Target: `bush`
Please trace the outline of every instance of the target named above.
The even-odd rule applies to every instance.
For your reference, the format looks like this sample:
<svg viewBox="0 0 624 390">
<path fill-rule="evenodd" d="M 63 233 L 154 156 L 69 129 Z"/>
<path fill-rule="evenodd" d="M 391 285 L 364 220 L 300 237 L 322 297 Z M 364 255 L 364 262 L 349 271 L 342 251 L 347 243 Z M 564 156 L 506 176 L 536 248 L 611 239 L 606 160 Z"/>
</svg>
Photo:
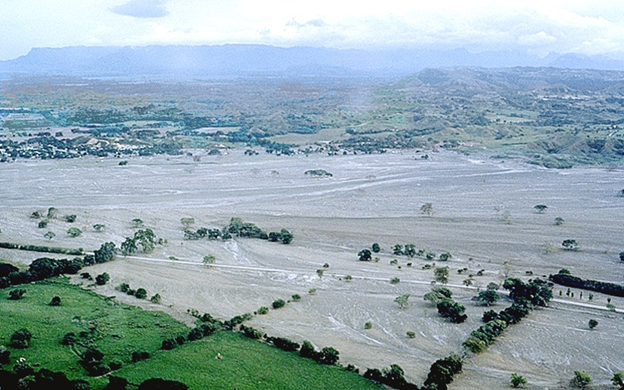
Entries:
<svg viewBox="0 0 624 390">
<path fill-rule="evenodd" d="M 9 300 L 18 300 L 22 299 L 22 298 L 26 292 L 26 290 L 22 289 L 14 289 L 9 292 Z"/>
<path fill-rule="evenodd" d="M 32 336 L 31 332 L 24 328 L 18 330 L 13 333 L 10 339 L 12 346 L 16 348 L 23 349 L 29 347 Z"/>
<path fill-rule="evenodd" d="M 276 300 L 272 303 L 273 310 L 274 309 L 278 309 L 284 307 L 286 303 L 284 300 L 280 299 Z"/>
<path fill-rule="evenodd" d="M 135 293 L 135 297 L 141 299 L 145 299 L 147 296 L 147 291 L 143 288 L 138 288 Z"/>
<path fill-rule="evenodd" d="M 110 276 L 106 273 L 102 273 L 102 274 L 96 276 L 95 281 L 97 285 L 104 285 L 110 280 Z"/>
</svg>

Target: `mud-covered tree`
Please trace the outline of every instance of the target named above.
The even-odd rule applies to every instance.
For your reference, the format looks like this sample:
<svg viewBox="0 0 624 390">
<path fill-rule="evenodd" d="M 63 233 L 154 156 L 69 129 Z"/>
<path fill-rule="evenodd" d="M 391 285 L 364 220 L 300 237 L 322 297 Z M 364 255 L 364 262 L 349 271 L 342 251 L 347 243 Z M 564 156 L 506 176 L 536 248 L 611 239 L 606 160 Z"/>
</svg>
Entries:
<svg viewBox="0 0 624 390">
<path fill-rule="evenodd" d="M 561 226 L 565 222 L 563 218 L 559 217 L 556 217 L 554 220 L 554 224 L 557 226 Z"/>
<path fill-rule="evenodd" d="M 465 313 L 465 308 L 462 304 L 458 303 L 451 299 L 444 299 L 437 304 L 438 314 L 444 318 L 448 318 L 451 322 L 456 323 L 463 323 L 467 319 L 467 315 L 463 313 Z"/>
<path fill-rule="evenodd" d="M 592 381 L 592 380 L 591 376 L 584 371 L 583 370 L 579 370 L 574 372 L 574 376 L 570 382 L 570 383 L 572 387 L 581 388 L 583 389 L 587 387 Z"/>
<path fill-rule="evenodd" d="M 512 373 L 511 375 L 510 382 L 511 386 L 515 388 L 520 388 L 524 387 L 527 383 L 527 381 L 523 376 L 516 373 Z"/>
<path fill-rule="evenodd" d="M 463 368 L 463 364 L 461 356 L 452 353 L 450 356 L 438 360 L 432 364 L 426 380 L 424 384 L 426 389 L 447 389 L 447 385 L 453 381 L 454 375 L 461 372 Z"/>
<path fill-rule="evenodd" d="M 398 304 L 401 309 L 403 309 L 407 307 L 409 303 L 408 301 L 410 296 L 410 294 L 406 294 L 399 296 L 394 299 L 394 302 Z"/>
<path fill-rule="evenodd" d="M 136 253 L 138 250 L 138 248 L 134 239 L 129 237 L 126 237 L 125 241 L 120 245 L 121 253 L 125 256 L 131 255 Z"/>
<path fill-rule="evenodd" d="M 620 252 L 619 255 L 619 257 L 620 261 L 624 261 L 624 252 Z"/>
<path fill-rule="evenodd" d="M 421 213 L 426 214 L 424 215 L 431 216 L 433 213 L 433 204 L 431 203 L 425 203 L 420 207 Z"/>
<path fill-rule="evenodd" d="M 535 209 L 537 213 L 541 214 L 545 213 L 548 208 L 548 206 L 543 204 L 539 204 L 534 206 L 534 211 Z"/>
<path fill-rule="evenodd" d="M 379 253 L 381 249 L 379 244 L 377 243 L 373 243 L 371 248 L 374 253 Z"/>
<path fill-rule="evenodd" d="M 103 232 L 106 228 L 107 227 L 103 224 L 95 224 L 94 223 L 93 228 L 96 232 Z"/>
<path fill-rule="evenodd" d="M 195 224 L 195 219 L 191 217 L 182 217 L 180 221 L 184 229 L 188 229 L 193 225 Z"/>
<path fill-rule="evenodd" d="M 108 242 L 103 244 L 102 244 L 98 250 L 94 251 L 95 263 L 104 263 L 113 260 L 116 252 L 116 248 L 114 242 Z"/>
<path fill-rule="evenodd" d="M 449 267 L 435 267 L 434 270 L 434 277 L 437 282 L 444 284 L 448 283 L 449 271 Z"/>
<path fill-rule="evenodd" d="M 283 299 L 277 299 L 279 300 L 275 300 L 272 304 L 273 309 L 278 309 L 284 307 L 286 303 Z"/>
<path fill-rule="evenodd" d="M 590 319 L 588 323 L 589 328 L 592 330 L 598 325 L 598 321 L 594 319 Z"/>
<path fill-rule="evenodd" d="M 500 298 L 499 294 L 494 290 L 488 289 L 487 290 L 479 292 L 477 296 L 477 301 L 483 305 L 488 306 L 489 306 L 497 302 Z"/>
<path fill-rule="evenodd" d="M 372 259 L 372 254 L 370 250 L 368 249 L 363 249 L 359 252 L 358 253 L 358 257 L 360 261 L 371 261 Z"/>
<path fill-rule="evenodd" d="M 56 235 L 56 234 L 51 231 L 48 231 L 48 232 L 44 234 L 44 237 L 51 241 Z"/>
<path fill-rule="evenodd" d="M 579 249 L 579 245 L 577 241 L 573 239 L 567 239 L 562 242 L 562 247 L 566 250 L 572 251 L 576 251 Z"/>
<path fill-rule="evenodd" d="M 404 254 L 403 250 L 403 246 L 400 244 L 395 244 L 393 247 L 393 254 L 399 256 Z"/>
<path fill-rule="evenodd" d="M 620 390 L 624 390 L 624 373 L 620 372 L 615 372 L 612 378 L 612 384 Z"/>
<path fill-rule="evenodd" d="M 279 237 L 279 241 L 280 240 L 282 244 L 290 244 L 292 241 L 294 237 L 294 236 L 291 232 L 286 229 L 281 229 Z"/>
<path fill-rule="evenodd" d="M 213 255 L 212 254 L 204 256 L 202 263 L 207 266 L 214 264 L 216 261 L 216 257 Z"/>
<path fill-rule="evenodd" d="M 145 299 L 147 296 L 147 291 L 143 288 L 138 288 L 135 293 L 135 297 L 141 299 Z"/>
<path fill-rule="evenodd" d="M 134 218 L 131 222 L 132 227 L 134 228 L 138 228 L 143 226 L 144 222 L 142 219 L 138 218 Z"/>
</svg>

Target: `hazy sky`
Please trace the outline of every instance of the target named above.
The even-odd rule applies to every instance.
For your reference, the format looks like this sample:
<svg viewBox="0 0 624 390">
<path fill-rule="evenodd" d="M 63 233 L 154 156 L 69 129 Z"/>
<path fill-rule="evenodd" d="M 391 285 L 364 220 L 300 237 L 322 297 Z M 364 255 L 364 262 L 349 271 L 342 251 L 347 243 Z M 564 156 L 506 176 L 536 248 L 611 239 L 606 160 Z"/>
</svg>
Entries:
<svg viewBox="0 0 624 390">
<path fill-rule="evenodd" d="M 0 60 L 12 59 L 25 54 L 33 47 L 57 47 L 83 45 L 120 45 L 139 46 L 155 44 L 194 44 L 257 43 L 284 46 L 300 45 L 351 48 L 406 46 L 411 47 L 435 46 L 441 48 L 464 47 L 471 51 L 495 50 L 509 48 L 531 52 L 542 56 L 551 51 L 562 53 L 571 52 L 589 54 L 624 53 L 624 1 L 578 0 L 497 0 L 386 0 L 380 1 L 322 0 L 29 0 L 0 0 Z"/>
</svg>

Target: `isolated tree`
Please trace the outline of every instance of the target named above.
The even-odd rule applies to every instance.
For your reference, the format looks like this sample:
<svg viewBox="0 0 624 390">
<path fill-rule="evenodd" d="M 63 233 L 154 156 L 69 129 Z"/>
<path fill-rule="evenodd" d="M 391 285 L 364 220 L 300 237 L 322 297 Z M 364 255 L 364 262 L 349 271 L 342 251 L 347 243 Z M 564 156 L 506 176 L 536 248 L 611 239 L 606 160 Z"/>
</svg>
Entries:
<svg viewBox="0 0 624 390">
<path fill-rule="evenodd" d="M 48 240 L 52 240 L 56 235 L 56 234 L 50 231 L 49 231 L 43 235 L 45 236 L 44 237 L 48 239 Z"/>
<path fill-rule="evenodd" d="M 157 293 L 151 297 L 150 300 L 152 303 L 156 304 L 160 304 L 162 299 L 160 295 L 160 294 Z"/>
<path fill-rule="evenodd" d="M 534 208 L 538 213 L 543 214 L 547 210 L 548 206 L 541 204 L 537 204 L 539 205 L 535 205 Z"/>
<path fill-rule="evenodd" d="M 400 244 L 395 244 L 393 248 L 393 254 L 399 256 L 404 254 L 403 250 L 403 246 Z"/>
<path fill-rule="evenodd" d="M 324 270 L 322 269 L 317 269 L 316 272 L 319 278 L 322 279 L 322 278 L 324 274 Z"/>
<path fill-rule="evenodd" d="M 147 291 L 143 288 L 138 288 L 135 293 L 135 297 L 141 299 L 145 299 L 147 296 Z"/>
<path fill-rule="evenodd" d="M 575 370 L 573 379 L 570 382 L 571 386 L 579 388 L 586 388 L 592 381 L 592 380 L 591 376 L 581 369 L 580 371 L 576 371 Z"/>
<path fill-rule="evenodd" d="M 284 307 L 286 303 L 284 300 L 280 299 L 276 300 L 272 303 L 273 310 L 274 309 L 278 309 Z"/>
<path fill-rule="evenodd" d="M 66 222 L 70 223 L 74 223 L 76 221 L 77 217 L 77 216 L 73 214 L 71 215 L 66 215 L 64 218 Z"/>
<path fill-rule="evenodd" d="M 54 296 L 51 300 L 49 304 L 51 306 L 60 306 L 61 304 L 61 298 L 58 296 Z"/>
<path fill-rule="evenodd" d="M 281 229 L 279 237 L 279 239 L 282 243 L 283 244 L 290 244 L 292 241 L 294 237 L 292 233 L 286 229 Z"/>
<path fill-rule="evenodd" d="M 589 328 L 592 330 L 598 325 L 598 321 L 594 319 L 590 319 L 588 323 Z"/>
<path fill-rule="evenodd" d="M 186 229 L 191 228 L 189 227 L 195 224 L 195 219 L 191 217 L 184 217 L 182 218 L 181 219 L 181 223 L 184 227 Z"/>
<path fill-rule="evenodd" d="M 82 232 L 79 228 L 75 227 L 72 227 L 67 230 L 67 234 L 71 237 L 75 237 L 74 238 L 79 236 L 83 233 Z"/>
<path fill-rule="evenodd" d="M 493 304 L 500 299 L 500 298 L 499 294 L 494 290 L 488 289 L 487 290 L 479 292 L 477 299 L 478 302 L 486 306 L 489 306 Z"/>
<path fill-rule="evenodd" d="M 142 219 L 138 218 L 135 218 L 131 221 L 133 229 L 134 228 L 138 228 L 143 226 L 144 222 Z"/>
<path fill-rule="evenodd" d="M 567 239 L 562 242 L 562 245 L 565 250 L 576 251 L 579 249 L 579 245 L 577 241 L 573 239 Z"/>
<path fill-rule="evenodd" d="M 449 269 L 449 267 L 437 267 L 435 268 L 434 269 L 434 276 L 436 281 L 441 283 L 444 284 L 448 283 Z"/>
<path fill-rule="evenodd" d="M 432 203 L 425 203 L 420 207 L 421 213 L 428 215 L 426 216 L 431 216 L 433 213 L 433 207 Z"/>
<path fill-rule="evenodd" d="M 620 252 L 619 255 L 619 257 L 620 261 L 624 261 L 624 252 Z"/>
<path fill-rule="evenodd" d="M 138 246 L 140 246 L 143 252 L 148 253 L 152 252 L 154 250 L 156 242 L 155 241 L 156 237 L 154 233 L 151 229 L 148 228 L 143 230 L 138 230 L 134 235 L 134 240 Z"/>
<path fill-rule="evenodd" d="M 560 226 L 561 225 L 565 222 L 563 218 L 559 217 L 556 217 L 554 221 L 554 223 L 556 226 Z"/>
<path fill-rule="evenodd" d="M 46 220 L 42 220 L 38 222 L 38 228 L 46 228 L 48 225 L 48 221 Z"/>
<path fill-rule="evenodd" d="M 516 373 L 512 373 L 511 376 L 510 383 L 511 381 L 511 386 L 515 388 L 520 388 L 527 384 L 527 380 L 522 376 Z"/>
<path fill-rule="evenodd" d="M 215 263 L 216 261 L 216 257 L 213 255 L 212 254 L 204 256 L 203 261 L 202 261 L 204 265 L 211 265 Z"/>
<path fill-rule="evenodd" d="M 94 223 L 93 228 L 96 232 L 101 232 L 105 230 L 106 226 L 103 224 L 95 224 Z"/>
<path fill-rule="evenodd" d="M 50 207 L 47 212 L 47 218 L 51 219 L 56 217 L 57 213 L 58 215 L 58 210 L 54 207 Z"/>
<path fill-rule="evenodd" d="M 379 253 L 381 249 L 379 244 L 377 243 L 373 243 L 372 246 L 372 251 L 375 253 Z"/>
<path fill-rule="evenodd" d="M 11 300 L 18 300 L 22 299 L 27 290 L 23 289 L 15 289 L 10 291 L 9 290 L 9 295 L 8 299 Z"/>
<path fill-rule="evenodd" d="M 370 250 L 368 249 L 364 249 L 357 253 L 360 261 L 371 261 L 372 259 L 372 254 Z"/>
<path fill-rule="evenodd" d="M 447 261 L 451 259 L 452 257 L 452 256 L 449 252 L 445 252 L 439 255 L 439 260 L 442 261 Z"/>
<path fill-rule="evenodd" d="M 114 242 L 108 242 L 102 244 L 99 249 L 94 251 L 95 263 L 104 263 L 113 260 L 115 256 L 116 252 L 116 248 Z"/>
<path fill-rule="evenodd" d="M 399 296 L 394 299 L 394 302 L 398 304 L 401 309 L 403 309 L 407 307 L 409 303 L 408 302 L 410 295 L 411 294 L 406 294 Z"/>
</svg>

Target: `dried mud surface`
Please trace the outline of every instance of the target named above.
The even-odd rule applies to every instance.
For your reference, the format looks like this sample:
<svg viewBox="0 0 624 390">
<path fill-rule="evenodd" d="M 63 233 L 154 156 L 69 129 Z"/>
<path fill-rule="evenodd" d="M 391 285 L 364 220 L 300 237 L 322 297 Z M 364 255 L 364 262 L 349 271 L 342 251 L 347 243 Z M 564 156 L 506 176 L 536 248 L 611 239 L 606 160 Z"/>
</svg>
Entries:
<svg viewBox="0 0 624 390">
<path fill-rule="evenodd" d="M 471 301 L 477 290 L 464 288 L 458 269 L 467 268 L 472 275 L 483 269 L 483 276 L 474 276 L 474 288 L 501 281 L 505 261 L 511 276 L 529 278 L 557 272 L 562 267 L 581 277 L 624 283 L 624 263 L 617 260 L 622 248 L 624 199 L 616 196 L 623 186 L 624 171 L 597 167 L 551 170 L 511 162 L 503 163 L 445 152 L 433 153 L 427 161 L 414 152 L 373 155 L 276 157 L 272 155 L 246 156 L 236 151 L 219 157 L 203 156 L 199 163 L 188 156 L 137 158 L 122 167 L 115 158 L 50 161 L 22 161 L 0 165 L 0 240 L 92 250 L 107 240 L 120 243 L 134 232 L 130 221 L 137 217 L 168 242 L 151 253 L 117 259 L 88 269 L 92 275 L 108 271 L 112 283 L 96 290 L 126 302 L 168 312 L 187 323 L 193 320 L 185 313 L 190 307 L 226 319 L 299 294 L 303 299 L 254 318 L 248 324 L 272 335 L 339 349 L 342 363 L 353 363 L 362 369 L 400 364 L 409 380 L 421 385 L 433 360 L 461 350 L 461 343 L 478 325 L 485 309 Z M 596 293 L 593 300 L 566 297 L 564 288 L 554 287 L 556 301 L 511 328 L 483 354 L 468 359 L 463 372 L 450 388 L 506 388 L 512 371 L 526 376 L 530 388 L 559 388 L 565 386 L 576 370 L 587 370 L 599 385 L 607 385 L 614 371 L 624 370 L 624 315 L 603 310 L 608 298 Z M 446 323 L 421 297 L 429 290 L 434 272 L 421 269 L 426 260 L 392 256 L 391 246 L 413 242 L 417 248 L 451 253 L 449 283 L 457 300 L 466 306 L 469 319 L 462 325 Z M 290 246 L 245 238 L 227 242 L 183 240 L 181 217 L 194 217 L 196 227 L 223 227 L 231 217 L 240 217 L 269 231 L 288 228 L 296 237 Z M 61 215 L 75 214 L 79 217 L 74 225 L 54 218 L 46 229 L 39 229 L 29 214 L 55 206 Z M 120 294 L 113 288 L 122 282 L 162 295 L 161 306 Z M 359 263 L 356 253 L 376 241 L 381 245 L 380 262 Z M 41 254 L 0 249 L 0 258 L 26 264 Z M 582 244 L 578 252 L 560 250 L 562 240 L 571 238 Z M 303 173 L 311 169 L 324 169 L 334 175 L 326 178 L 310 178 Z M 392 300 L 401 294 L 410 294 L 410 306 L 401 310 Z M 84 230 L 82 237 L 70 238 L 64 232 L 73 225 Z M 215 266 L 205 267 L 201 259 L 209 253 L 217 257 Z M 420 205 L 432 202 L 433 216 L 422 215 Z M 586 324 L 593 317 L 600 325 L 591 332 Z M 544 214 L 535 213 L 537 203 L 549 206 Z M 42 235 L 49 230 L 57 234 L 51 243 Z M 612 304 L 623 309 L 624 299 L 613 297 Z M 105 232 L 94 232 L 92 225 L 106 224 Z M 502 300 L 493 309 L 502 310 L 509 302 Z M 554 226 L 555 216 L 566 220 L 561 226 Z M 414 331 L 417 337 L 409 339 L 405 332 Z M 373 329 L 363 329 L 369 320 Z M 400 284 L 389 283 L 398 276 Z M 399 266 L 389 264 L 396 257 Z"/>
</svg>

